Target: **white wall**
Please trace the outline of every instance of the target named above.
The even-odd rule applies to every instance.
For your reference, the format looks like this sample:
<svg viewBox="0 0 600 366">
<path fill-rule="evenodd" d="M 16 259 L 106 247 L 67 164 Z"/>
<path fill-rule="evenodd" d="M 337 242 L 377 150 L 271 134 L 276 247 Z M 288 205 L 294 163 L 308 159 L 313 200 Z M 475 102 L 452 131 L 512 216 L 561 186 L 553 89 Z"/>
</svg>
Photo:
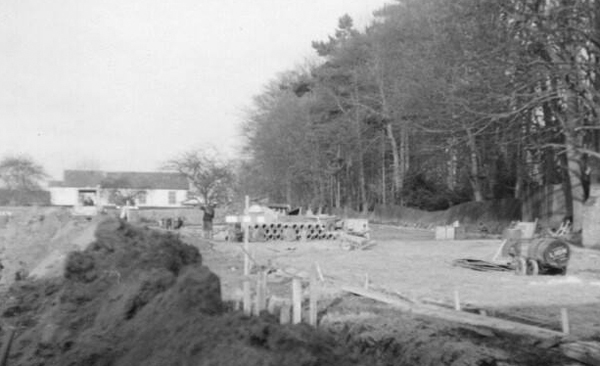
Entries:
<svg viewBox="0 0 600 366">
<path fill-rule="evenodd" d="M 147 190 L 146 204 L 137 204 L 141 207 L 181 207 L 181 203 L 187 199 L 187 190 Z M 64 205 L 73 206 L 78 204 L 78 188 L 56 187 L 50 187 L 49 189 L 51 196 L 51 205 Z M 109 204 L 108 199 L 109 195 L 107 191 L 101 191 L 98 204 L 103 205 Z M 169 191 L 174 191 L 175 193 L 176 199 L 174 204 L 169 204 Z"/>
<path fill-rule="evenodd" d="M 78 189 L 76 188 L 54 187 L 50 187 L 49 189 L 51 196 L 51 204 L 54 205 L 70 205 L 68 206 L 76 205 L 78 200 Z"/>
<path fill-rule="evenodd" d="M 140 207 L 148 206 L 153 207 L 180 207 L 182 202 L 186 200 L 187 196 L 187 190 L 148 190 L 146 196 L 146 204 L 139 204 Z M 169 192 L 175 191 L 175 203 L 170 205 L 169 201 Z"/>
</svg>

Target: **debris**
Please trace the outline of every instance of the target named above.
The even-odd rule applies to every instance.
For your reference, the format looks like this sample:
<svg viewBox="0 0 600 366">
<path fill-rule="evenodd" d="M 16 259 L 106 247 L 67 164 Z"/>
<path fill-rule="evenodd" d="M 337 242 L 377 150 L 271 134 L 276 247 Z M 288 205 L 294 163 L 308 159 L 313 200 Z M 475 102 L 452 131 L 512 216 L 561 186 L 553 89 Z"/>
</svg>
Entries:
<svg viewBox="0 0 600 366">
<path fill-rule="evenodd" d="M 343 250 L 351 251 L 354 250 L 365 250 L 370 248 L 376 245 L 376 242 L 367 238 L 353 235 L 344 233 L 339 234 L 339 240 L 341 241 L 340 246 Z"/>
<path fill-rule="evenodd" d="M 482 260 L 464 258 L 466 259 L 457 259 L 452 262 L 453 266 L 461 267 L 479 271 L 510 271 L 514 269 L 510 265 L 506 265 L 494 263 Z"/>
</svg>

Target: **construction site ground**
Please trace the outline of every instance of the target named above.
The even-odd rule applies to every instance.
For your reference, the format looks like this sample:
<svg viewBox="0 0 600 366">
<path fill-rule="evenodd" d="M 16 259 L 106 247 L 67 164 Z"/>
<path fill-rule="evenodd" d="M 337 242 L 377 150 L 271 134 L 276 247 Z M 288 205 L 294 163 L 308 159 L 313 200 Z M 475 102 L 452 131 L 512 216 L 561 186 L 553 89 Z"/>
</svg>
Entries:
<svg viewBox="0 0 600 366">
<path fill-rule="evenodd" d="M 291 276 L 298 276 L 307 280 L 318 265 L 324 278 L 323 298 L 334 298 L 340 294 L 340 285 L 363 286 L 368 280 L 370 289 L 396 295 L 409 301 L 453 307 L 456 290 L 462 307 L 466 309 L 483 310 L 490 315 L 557 330 L 561 330 L 561 308 L 567 308 L 572 334 L 579 337 L 600 339 L 600 251 L 572 246 L 572 258 L 566 276 L 518 276 L 513 272 L 485 272 L 453 266 L 453 259 L 469 258 L 491 261 L 498 249 L 502 239 L 448 240 L 435 240 L 431 230 L 385 225 L 371 225 L 371 237 L 377 244 L 365 250 L 346 250 L 339 241 L 273 242 L 250 243 L 250 253 L 253 263 L 253 273 L 265 268 L 269 273 L 269 288 L 272 296 L 289 298 Z M 199 233 L 184 234 L 184 240 L 201 247 L 210 269 L 220 276 L 224 298 L 240 299 L 243 279 L 243 243 L 214 241 L 209 245 L 198 239 Z"/>
<path fill-rule="evenodd" d="M 306 285 L 318 266 L 322 275 L 317 329 L 303 325 L 279 325 L 278 317 L 262 313 L 260 317 L 247 317 L 221 300 L 239 300 L 242 296 L 244 252 L 242 243 L 203 239 L 200 225 L 187 225 L 183 229 L 168 231 L 155 227 L 151 220 L 132 226 L 106 215 L 93 218 L 73 217 L 67 208 L 3 208 L 13 216 L 0 227 L 3 269 L 0 284 L 0 350 L 7 350 L 7 365 L 232 365 L 447 365 L 456 366 L 577 365 L 573 360 L 566 358 L 556 342 L 406 312 L 363 296 L 357 296 L 341 290 L 344 285 L 364 288 L 366 280 L 372 292 L 384 293 L 410 303 L 425 303 L 451 309 L 456 291 L 465 310 L 484 310 L 490 315 L 559 330 L 561 308 L 568 308 L 573 338 L 588 340 L 600 340 L 599 310 L 600 290 L 600 252 L 575 247 L 566 276 L 517 276 L 511 272 L 480 272 L 451 265 L 453 260 L 463 258 L 490 260 L 498 249 L 500 238 L 447 241 L 435 241 L 432 231 L 398 226 L 371 225 L 371 238 L 377 243 L 364 250 L 350 250 L 337 240 L 249 243 L 252 262 L 251 281 L 262 271 L 267 271 L 268 295 L 279 303 L 290 300 L 292 277 L 301 277 Z M 14 337 L 11 348 L 6 347 L 12 333 Z"/>
</svg>

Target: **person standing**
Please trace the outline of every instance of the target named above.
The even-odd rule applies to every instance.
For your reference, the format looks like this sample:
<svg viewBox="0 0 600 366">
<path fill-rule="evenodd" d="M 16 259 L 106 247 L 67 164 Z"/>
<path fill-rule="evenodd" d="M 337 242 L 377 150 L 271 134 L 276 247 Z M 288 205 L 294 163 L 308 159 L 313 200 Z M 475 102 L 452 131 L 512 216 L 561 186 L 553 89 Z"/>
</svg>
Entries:
<svg viewBox="0 0 600 366">
<path fill-rule="evenodd" d="M 213 221 L 215 213 L 214 209 L 216 205 L 211 203 L 205 206 L 202 206 L 201 209 L 204 212 L 203 217 L 203 230 L 205 239 L 212 239 L 213 235 Z"/>
</svg>

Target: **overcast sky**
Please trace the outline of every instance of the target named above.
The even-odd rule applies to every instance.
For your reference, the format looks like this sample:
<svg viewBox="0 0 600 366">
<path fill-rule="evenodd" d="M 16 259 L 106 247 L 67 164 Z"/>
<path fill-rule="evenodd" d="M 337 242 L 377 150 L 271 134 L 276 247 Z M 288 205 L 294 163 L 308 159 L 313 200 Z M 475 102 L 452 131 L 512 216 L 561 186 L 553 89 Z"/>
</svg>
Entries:
<svg viewBox="0 0 600 366">
<path fill-rule="evenodd" d="M 0 8 L 0 158 L 10 154 L 27 154 L 45 167 L 54 179 L 61 179 L 63 169 L 84 168 L 144 171 L 156 170 L 161 163 L 183 151 L 200 146 L 213 145 L 231 153 L 239 146 L 238 127 L 243 118 L 243 110 L 251 105 L 252 96 L 260 93 L 262 87 L 277 74 L 315 57 L 310 45 L 312 40 L 322 40 L 334 32 L 339 17 L 348 12 L 359 26 L 370 22 L 372 12 L 391 0 L 59 0 L 1 0 Z"/>
</svg>

